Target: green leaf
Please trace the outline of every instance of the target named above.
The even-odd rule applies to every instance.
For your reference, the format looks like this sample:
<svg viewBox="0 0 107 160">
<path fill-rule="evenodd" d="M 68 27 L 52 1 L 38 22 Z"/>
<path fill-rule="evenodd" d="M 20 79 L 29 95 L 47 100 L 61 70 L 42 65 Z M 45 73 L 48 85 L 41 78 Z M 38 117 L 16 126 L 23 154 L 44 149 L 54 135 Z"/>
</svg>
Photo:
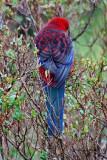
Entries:
<svg viewBox="0 0 107 160">
<path fill-rule="evenodd" d="M 38 74 L 37 70 L 34 70 L 34 72 L 33 70 L 31 74 L 32 78 L 36 78 L 38 75 Z"/>
<path fill-rule="evenodd" d="M 89 129 L 88 125 L 85 125 L 84 128 L 84 132 L 87 133 L 88 133 Z"/>
<path fill-rule="evenodd" d="M 12 0 L 12 4 L 15 5 L 18 3 L 18 0 Z"/>
<path fill-rule="evenodd" d="M 13 148 L 10 150 L 10 154 L 12 158 L 14 157 L 15 158 L 17 156 L 18 152 L 15 148 Z"/>
<path fill-rule="evenodd" d="M 9 130 L 9 128 L 5 128 L 4 126 L 3 132 L 6 134 L 8 134 Z"/>
<path fill-rule="evenodd" d="M 84 110 L 81 109 L 80 111 L 81 115 L 84 115 Z"/>
<path fill-rule="evenodd" d="M 10 49 L 7 51 L 6 50 L 6 55 L 10 58 L 15 60 L 16 58 L 16 56 L 14 50 Z"/>
<path fill-rule="evenodd" d="M 0 98 L 2 96 L 4 92 L 3 88 L 0 88 Z"/>
<path fill-rule="evenodd" d="M 0 105 L 2 105 L 2 99 L 0 97 Z"/>
<path fill-rule="evenodd" d="M 13 75 L 17 74 L 17 67 L 15 63 L 11 63 L 8 65 L 11 73 Z"/>
<path fill-rule="evenodd" d="M 23 38 L 22 33 L 19 38 L 18 37 L 17 42 L 18 46 L 22 46 L 22 36 Z"/>
<path fill-rule="evenodd" d="M 24 20 L 23 16 L 17 15 L 16 16 L 15 14 L 14 19 L 18 24 L 22 24 Z"/>
<path fill-rule="evenodd" d="M 12 104 L 15 100 L 16 96 L 16 95 L 17 94 L 12 94 L 14 95 L 10 95 L 9 99 Z"/>
<path fill-rule="evenodd" d="M 12 115 L 12 116 L 14 120 L 18 120 L 18 121 L 23 119 L 23 114 L 20 109 L 21 108 L 16 108 L 13 114 Z"/>
<path fill-rule="evenodd" d="M 31 113 L 32 118 L 35 118 L 36 117 L 38 113 L 33 109 L 32 108 Z"/>
<path fill-rule="evenodd" d="M 18 99 L 21 103 L 25 100 L 26 96 L 25 92 L 24 94 L 23 92 L 19 97 Z"/>
<path fill-rule="evenodd" d="M 47 160 L 47 152 L 43 150 L 40 152 L 40 160 Z"/>
<path fill-rule="evenodd" d="M 3 150 L 3 148 L 0 144 L 0 154 Z"/>
</svg>

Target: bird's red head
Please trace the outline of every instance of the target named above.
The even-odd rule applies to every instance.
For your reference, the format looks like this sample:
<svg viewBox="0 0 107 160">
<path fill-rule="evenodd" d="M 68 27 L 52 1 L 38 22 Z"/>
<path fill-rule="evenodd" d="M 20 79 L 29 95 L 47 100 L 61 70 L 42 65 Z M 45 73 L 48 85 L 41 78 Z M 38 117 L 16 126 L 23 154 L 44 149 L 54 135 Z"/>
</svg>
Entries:
<svg viewBox="0 0 107 160">
<path fill-rule="evenodd" d="M 49 28 L 57 29 L 60 30 L 67 31 L 69 28 L 69 22 L 66 18 L 60 17 L 56 17 L 52 18 L 52 19 L 48 21 L 47 26 Z"/>
</svg>

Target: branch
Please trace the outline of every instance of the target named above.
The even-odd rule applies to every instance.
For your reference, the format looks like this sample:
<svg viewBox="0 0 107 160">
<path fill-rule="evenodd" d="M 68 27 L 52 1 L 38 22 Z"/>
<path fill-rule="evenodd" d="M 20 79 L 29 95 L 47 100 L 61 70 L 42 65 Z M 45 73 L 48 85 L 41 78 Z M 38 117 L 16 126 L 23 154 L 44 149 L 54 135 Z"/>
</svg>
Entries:
<svg viewBox="0 0 107 160">
<path fill-rule="evenodd" d="M 76 35 L 72 40 L 72 41 L 76 41 L 81 35 L 82 37 L 82 33 L 83 35 L 84 33 L 87 29 L 90 23 L 96 8 L 95 2 L 94 4 L 93 2 L 92 10 L 91 11 L 87 22 L 79 34 Z"/>
</svg>

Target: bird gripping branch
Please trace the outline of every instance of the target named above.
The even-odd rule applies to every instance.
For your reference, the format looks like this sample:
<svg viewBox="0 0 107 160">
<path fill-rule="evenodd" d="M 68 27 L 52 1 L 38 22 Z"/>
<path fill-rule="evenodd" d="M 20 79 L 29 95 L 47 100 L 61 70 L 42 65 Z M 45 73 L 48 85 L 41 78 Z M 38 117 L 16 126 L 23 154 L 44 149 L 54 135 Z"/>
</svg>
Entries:
<svg viewBox="0 0 107 160">
<path fill-rule="evenodd" d="M 46 104 L 47 114 L 48 134 L 50 136 L 56 135 L 60 135 L 63 133 L 64 125 L 63 119 L 64 111 L 64 98 L 65 86 L 65 82 L 73 64 L 74 58 L 74 53 L 72 45 L 72 41 L 71 38 L 68 33 L 69 27 L 69 22 L 66 18 L 60 17 L 54 17 L 46 23 L 44 27 L 40 30 L 35 39 L 35 42 L 37 47 L 39 51 L 38 54 L 39 68 L 39 72 L 42 83 L 45 93 L 47 96 Z"/>
</svg>

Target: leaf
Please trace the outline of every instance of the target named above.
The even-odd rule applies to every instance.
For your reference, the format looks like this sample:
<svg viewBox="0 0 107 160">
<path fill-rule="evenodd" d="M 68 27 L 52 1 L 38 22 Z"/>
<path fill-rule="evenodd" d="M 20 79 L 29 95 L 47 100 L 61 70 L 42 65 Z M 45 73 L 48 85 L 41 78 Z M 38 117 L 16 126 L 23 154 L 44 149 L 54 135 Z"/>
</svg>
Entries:
<svg viewBox="0 0 107 160">
<path fill-rule="evenodd" d="M 12 94 L 14 95 L 9 96 L 10 103 L 14 103 L 16 96 L 16 94 Z"/>
<path fill-rule="evenodd" d="M 18 120 L 18 121 L 23 119 L 23 114 L 20 109 L 21 108 L 16 108 L 13 114 L 12 115 L 12 116 L 14 120 Z"/>
<path fill-rule="evenodd" d="M 36 78 L 38 75 L 38 74 L 37 70 L 33 70 L 35 71 L 32 71 L 31 76 L 32 74 L 32 78 Z"/>
<path fill-rule="evenodd" d="M 18 106 L 22 105 L 22 104 L 24 101 L 26 97 L 26 95 L 27 94 L 23 93 L 17 98 L 15 105 L 17 106 L 20 105 Z"/>
<path fill-rule="evenodd" d="M 13 80 L 13 77 L 9 76 L 10 77 L 6 77 L 6 79 L 5 79 L 7 83 L 11 84 Z"/>
<path fill-rule="evenodd" d="M 15 63 L 11 62 L 9 62 L 8 66 L 10 70 L 10 72 L 12 75 L 16 75 L 17 73 L 17 67 Z"/>
<path fill-rule="evenodd" d="M 18 0 L 12 0 L 12 4 L 15 5 L 18 3 Z"/>
<path fill-rule="evenodd" d="M 2 99 L 0 97 L 0 105 L 2 105 Z"/>
<path fill-rule="evenodd" d="M 17 42 L 18 46 L 21 46 L 22 44 L 22 36 L 23 38 L 22 33 L 19 38 L 18 37 Z"/>
<path fill-rule="evenodd" d="M 84 115 L 84 110 L 81 109 L 80 111 L 81 115 Z"/>
<path fill-rule="evenodd" d="M 89 130 L 88 125 L 85 125 L 84 128 L 84 132 L 87 133 L 88 133 Z"/>
<path fill-rule="evenodd" d="M 46 160 L 47 158 L 47 152 L 43 150 L 40 152 L 40 160 Z"/>
<path fill-rule="evenodd" d="M 37 116 L 37 112 L 33 109 L 32 108 L 31 113 L 32 118 L 35 118 Z"/>
<path fill-rule="evenodd" d="M 10 151 L 10 156 L 11 154 L 12 159 L 16 157 L 18 155 L 18 151 L 14 148 L 13 147 Z"/>
<path fill-rule="evenodd" d="M 0 144 L 0 154 L 3 150 L 3 148 Z"/>
<path fill-rule="evenodd" d="M 14 50 L 10 49 L 7 51 L 6 50 L 6 55 L 10 58 L 15 60 L 16 58 L 16 56 Z"/>
<path fill-rule="evenodd" d="M 15 15 L 14 18 L 14 20 L 20 24 L 22 23 L 24 19 L 23 16 Z"/>
<path fill-rule="evenodd" d="M 4 92 L 3 88 L 0 88 L 0 98 L 2 96 Z"/>
</svg>

